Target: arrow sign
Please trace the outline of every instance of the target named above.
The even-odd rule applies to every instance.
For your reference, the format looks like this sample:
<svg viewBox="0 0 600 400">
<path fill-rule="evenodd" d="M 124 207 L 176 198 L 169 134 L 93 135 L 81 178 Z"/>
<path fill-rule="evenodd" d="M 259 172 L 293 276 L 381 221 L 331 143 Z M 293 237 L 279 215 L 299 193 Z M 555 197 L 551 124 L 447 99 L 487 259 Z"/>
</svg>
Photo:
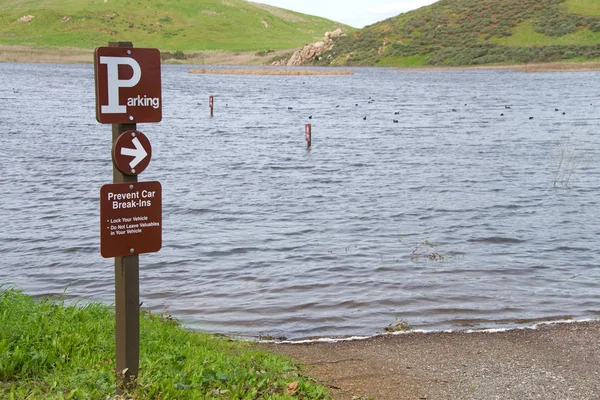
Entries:
<svg viewBox="0 0 600 400">
<path fill-rule="evenodd" d="M 147 153 L 137 137 L 132 138 L 132 142 L 136 149 L 126 148 L 121 148 L 121 155 L 131 156 L 135 158 L 128 164 L 133 170 L 147 155 Z"/>
<path fill-rule="evenodd" d="M 114 144 L 112 153 L 113 161 L 116 166 L 123 174 L 130 175 L 136 175 L 142 172 L 149 164 L 151 157 L 151 146 L 147 137 L 141 132 L 134 130 L 130 130 L 121 134 Z"/>
</svg>

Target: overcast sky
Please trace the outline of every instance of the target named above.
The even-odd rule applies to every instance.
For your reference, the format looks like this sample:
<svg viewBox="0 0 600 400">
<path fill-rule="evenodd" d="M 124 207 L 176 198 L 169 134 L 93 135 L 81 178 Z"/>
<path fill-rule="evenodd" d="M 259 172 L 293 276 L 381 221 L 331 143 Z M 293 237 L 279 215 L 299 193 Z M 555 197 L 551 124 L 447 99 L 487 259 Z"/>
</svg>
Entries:
<svg viewBox="0 0 600 400">
<path fill-rule="evenodd" d="M 438 0 L 252 0 L 255 2 L 262 3 L 307 14 L 315 15 L 339 22 L 358 28 L 360 28 L 402 13 L 436 2 Z"/>
</svg>

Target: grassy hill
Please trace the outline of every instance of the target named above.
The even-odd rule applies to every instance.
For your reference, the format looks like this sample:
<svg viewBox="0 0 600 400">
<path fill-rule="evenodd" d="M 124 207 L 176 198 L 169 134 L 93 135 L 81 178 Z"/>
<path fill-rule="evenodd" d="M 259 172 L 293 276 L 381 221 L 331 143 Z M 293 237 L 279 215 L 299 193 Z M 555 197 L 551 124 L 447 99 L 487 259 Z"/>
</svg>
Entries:
<svg viewBox="0 0 600 400">
<path fill-rule="evenodd" d="M 211 50 L 222 50 L 228 52 L 256 52 L 266 63 L 271 52 L 296 48 L 308 43 L 322 40 L 324 33 L 340 27 L 351 34 L 338 40 L 333 49 L 312 62 L 319 65 L 370 65 L 393 66 L 512 64 L 543 62 L 600 60 L 600 0 L 441 0 L 429 6 L 390 18 L 359 30 L 325 19 L 243 0 L 0 0 L 0 46 L 46 46 L 91 49 L 111 41 L 132 41 L 136 47 L 156 47 L 169 55 Z"/>
<path fill-rule="evenodd" d="M 85 48 L 89 49 L 105 45 L 110 41 L 132 41 L 136 47 L 154 47 L 162 50 L 187 51 L 211 50 L 240 51 L 260 51 L 289 49 L 322 39 L 325 32 L 341 27 L 347 31 L 351 28 L 329 20 L 243 0 L 1 0 L 0 5 L 0 45 L 28 45 Z"/>
<path fill-rule="evenodd" d="M 314 63 L 334 65 L 371 65 L 396 66 L 510 64 L 562 61 L 584 61 L 600 59 L 600 0 L 441 0 L 436 3 L 371 25 L 345 38 L 339 39 L 332 50 L 322 56 L 322 60 Z"/>
</svg>

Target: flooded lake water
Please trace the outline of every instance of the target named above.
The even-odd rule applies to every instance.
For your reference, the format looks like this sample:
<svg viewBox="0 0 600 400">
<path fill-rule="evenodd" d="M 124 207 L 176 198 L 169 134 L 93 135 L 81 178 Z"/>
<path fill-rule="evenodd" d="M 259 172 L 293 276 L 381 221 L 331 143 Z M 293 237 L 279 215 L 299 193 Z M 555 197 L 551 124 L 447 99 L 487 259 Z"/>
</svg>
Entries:
<svg viewBox="0 0 600 400">
<path fill-rule="evenodd" d="M 597 318 L 600 313 L 600 163 L 600 73 L 521 73 L 502 70 L 470 71 L 396 71 L 388 69 L 354 69 L 350 76 L 286 76 L 190 75 L 186 66 L 164 65 L 163 70 L 163 122 L 137 126 L 152 142 L 152 160 L 139 181 L 160 181 L 163 188 L 163 247 L 160 252 L 140 255 L 140 294 L 143 305 L 157 312 L 169 312 L 187 326 L 204 331 L 253 337 L 264 335 L 293 338 L 316 336 L 372 335 L 401 320 L 418 329 L 458 329 L 512 327 L 538 320 Z M 114 261 L 99 254 L 99 193 L 101 185 L 112 182 L 111 128 L 96 122 L 93 65 L 44 65 L 0 63 L 0 283 L 35 296 L 66 293 L 69 298 L 114 303 Z M 312 148 L 308 152 L 303 134 L 306 123 L 312 123 Z M 214 118 L 209 117 L 208 96 L 215 96 Z"/>
</svg>

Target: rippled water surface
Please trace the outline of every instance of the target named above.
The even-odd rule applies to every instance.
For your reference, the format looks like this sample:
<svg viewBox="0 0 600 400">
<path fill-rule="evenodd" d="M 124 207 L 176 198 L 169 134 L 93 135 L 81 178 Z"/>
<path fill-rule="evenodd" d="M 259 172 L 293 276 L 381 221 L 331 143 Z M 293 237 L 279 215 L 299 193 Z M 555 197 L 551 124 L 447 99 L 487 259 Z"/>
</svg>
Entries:
<svg viewBox="0 0 600 400">
<path fill-rule="evenodd" d="M 388 325 L 405 320 L 414 328 L 433 329 L 512 326 L 530 320 L 597 317 L 600 312 L 600 233 L 599 196 L 600 74 L 596 73 L 519 73 L 500 70 L 451 72 L 404 72 L 382 69 L 356 69 L 352 76 L 287 76 L 191 75 L 185 66 L 163 65 L 163 122 L 137 125 L 153 144 L 152 161 L 139 180 L 159 180 L 163 187 L 163 250 L 140 256 L 141 302 L 157 312 L 167 311 L 195 329 L 239 335 L 296 337 L 379 333 Z M 112 180 L 110 126 L 95 122 L 93 66 L 89 65 L 0 64 L 0 282 L 37 296 L 64 292 L 74 299 L 114 302 L 114 262 L 99 255 L 99 189 Z M 307 151 L 303 136 L 305 123 L 312 123 L 312 149 Z M 209 118 L 208 95 L 215 95 L 215 117 Z"/>
</svg>

